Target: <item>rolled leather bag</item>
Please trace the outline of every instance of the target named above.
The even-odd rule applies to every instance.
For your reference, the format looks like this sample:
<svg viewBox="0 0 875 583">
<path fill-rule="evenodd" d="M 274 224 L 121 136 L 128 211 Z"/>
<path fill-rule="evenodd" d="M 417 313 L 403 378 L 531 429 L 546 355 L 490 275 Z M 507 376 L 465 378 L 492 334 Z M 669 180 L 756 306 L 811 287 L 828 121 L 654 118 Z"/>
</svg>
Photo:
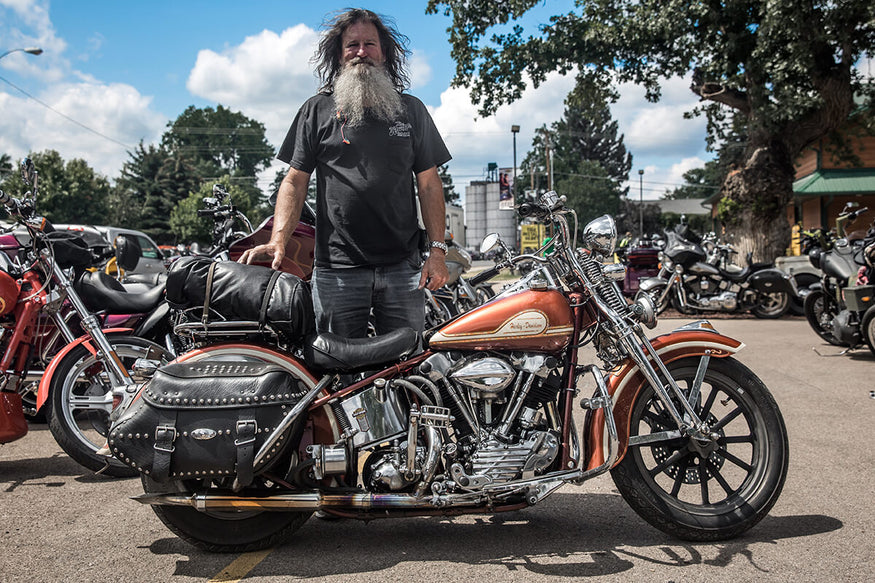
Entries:
<svg viewBox="0 0 875 583">
<path fill-rule="evenodd" d="M 236 477 L 241 486 L 249 485 L 255 475 L 267 470 L 281 455 L 285 447 L 296 443 L 303 428 L 304 415 L 292 425 L 260 464 L 254 465 L 254 456 L 283 418 L 307 392 L 307 386 L 279 366 L 252 362 L 213 362 L 173 363 L 160 368 L 143 388 L 139 396 L 110 429 L 108 443 L 115 457 L 158 482 L 185 479 Z"/>
<path fill-rule="evenodd" d="M 315 330 L 315 320 L 311 291 L 308 283 L 292 274 L 273 270 L 267 267 L 227 262 L 218 262 L 202 257 L 186 257 L 175 262 L 169 270 L 166 287 L 166 297 L 171 306 L 177 309 L 201 308 L 206 316 L 205 321 L 211 318 L 211 312 L 217 313 L 228 320 L 256 321 L 262 325 L 269 324 L 293 343 L 298 343 Z"/>
</svg>

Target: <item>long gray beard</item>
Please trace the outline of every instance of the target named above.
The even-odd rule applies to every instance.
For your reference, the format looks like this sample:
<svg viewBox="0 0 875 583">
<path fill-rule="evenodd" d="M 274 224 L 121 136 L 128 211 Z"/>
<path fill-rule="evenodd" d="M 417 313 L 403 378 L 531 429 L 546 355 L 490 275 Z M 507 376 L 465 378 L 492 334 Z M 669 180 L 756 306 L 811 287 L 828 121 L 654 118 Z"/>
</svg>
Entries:
<svg viewBox="0 0 875 583">
<path fill-rule="evenodd" d="M 343 67 L 334 84 L 334 99 L 336 108 L 343 113 L 349 126 L 361 125 L 368 118 L 388 122 L 396 121 L 402 111 L 401 96 L 396 90 L 384 68 L 378 65 L 358 64 L 353 63 Z"/>
</svg>

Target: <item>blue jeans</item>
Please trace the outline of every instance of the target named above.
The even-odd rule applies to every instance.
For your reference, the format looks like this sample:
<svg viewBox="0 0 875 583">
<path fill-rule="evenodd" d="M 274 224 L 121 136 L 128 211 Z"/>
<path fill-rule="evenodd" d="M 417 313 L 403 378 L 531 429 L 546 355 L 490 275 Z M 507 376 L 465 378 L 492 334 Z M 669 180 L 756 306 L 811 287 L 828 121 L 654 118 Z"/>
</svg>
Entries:
<svg viewBox="0 0 875 583">
<path fill-rule="evenodd" d="M 318 332 L 329 332 L 349 338 L 362 338 L 367 336 L 369 315 L 372 309 L 376 334 L 383 334 L 399 328 L 408 327 L 423 332 L 425 318 L 424 291 L 417 289 L 422 271 L 418 254 L 400 263 L 387 266 L 343 268 L 314 267 L 312 279 L 313 298 Z"/>
</svg>

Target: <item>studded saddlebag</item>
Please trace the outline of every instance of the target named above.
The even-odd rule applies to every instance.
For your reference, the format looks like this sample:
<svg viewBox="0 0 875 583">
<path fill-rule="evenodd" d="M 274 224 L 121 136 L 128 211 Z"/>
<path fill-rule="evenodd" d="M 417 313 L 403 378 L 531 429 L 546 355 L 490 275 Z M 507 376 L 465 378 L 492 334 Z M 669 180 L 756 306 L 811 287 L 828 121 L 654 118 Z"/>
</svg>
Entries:
<svg viewBox="0 0 875 583">
<path fill-rule="evenodd" d="M 307 392 L 306 386 L 283 369 L 275 365 L 246 362 L 173 363 L 159 369 L 128 409 L 110 429 L 109 445 L 115 457 L 159 482 L 176 479 L 235 476 L 241 486 L 249 485 L 254 475 L 266 470 L 276 461 L 285 445 L 296 442 L 303 425 L 303 414 L 293 425 L 259 465 L 254 467 L 255 454 L 284 417 Z"/>
</svg>

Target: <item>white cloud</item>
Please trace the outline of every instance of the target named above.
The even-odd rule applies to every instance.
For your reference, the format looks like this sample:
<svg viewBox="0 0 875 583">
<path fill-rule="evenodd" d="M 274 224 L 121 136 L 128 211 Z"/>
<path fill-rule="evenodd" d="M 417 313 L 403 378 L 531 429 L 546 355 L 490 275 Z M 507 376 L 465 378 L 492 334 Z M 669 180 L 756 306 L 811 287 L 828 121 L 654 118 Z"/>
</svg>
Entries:
<svg viewBox="0 0 875 583">
<path fill-rule="evenodd" d="M 408 65 L 411 76 L 410 81 L 412 91 L 425 86 L 432 80 L 432 68 L 426 56 L 414 50 Z"/>
<path fill-rule="evenodd" d="M 318 84 L 309 61 L 318 40 L 318 33 L 301 23 L 278 34 L 268 30 L 247 38 L 239 45 L 228 49 L 220 54 L 209 50 L 200 51 L 186 86 L 192 94 L 240 111 L 266 125 L 268 140 L 274 144 L 280 143 L 297 110 L 304 101 L 315 93 Z"/>
<path fill-rule="evenodd" d="M 0 110 L 17 113 L 7 116 L 0 116 L 0 152 L 5 152 L 17 159 L 31 152 L 49 149 L 57 150 L 65 160 L 84 158 L 94 169 L 111 178 L 115 177 L 128 157 L 126 148 L 133 149 L 142 138 L 146 143 L 157 142 L 168 119 L 151 110 L 151 98 L 142 95 L 130 85 L 120 84 L 73 83 L 53 86 L 51 90 L 39 96 L 39 100 L 49 105 L 49 109 L 33 100 L 0 93 Z M 70 121 L 56 112 L 85 123 L 94 133 Z"/>
</svg>

